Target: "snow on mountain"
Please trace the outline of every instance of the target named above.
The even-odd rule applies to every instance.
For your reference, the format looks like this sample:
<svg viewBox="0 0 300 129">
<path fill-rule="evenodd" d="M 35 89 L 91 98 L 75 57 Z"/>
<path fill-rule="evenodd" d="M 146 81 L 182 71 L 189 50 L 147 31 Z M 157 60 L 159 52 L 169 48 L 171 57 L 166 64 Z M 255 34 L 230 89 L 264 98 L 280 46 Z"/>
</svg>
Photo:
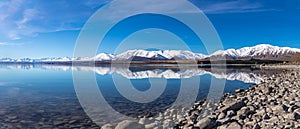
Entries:
<svg viewBox="0 0 300 129">
<path fill-rule="evenodd" d="M 92 58 L 88 57 L 74 57 L 70 60 L 75 61 L 89 61 L 94 60 Z"/>
<path fill-rule="evenodd" d="M 173 50 L 165 50 L 164 52 L 163 50 L 163 55 L 166 57 L 170 59 L 173 58 L 177 59 L 192 60 L 196 60 L 194 59 L 198 60 L 206 58 L 207 56 L 203 54 L 197 54 L 190 51 Z"/>
<path fill-rule="evenodd" d="M 113 60 L 120 61 L 126 61 L 137 60 L 141 61 L 146 60 L 169 60 L 173 59 L 184 60 L 199 60 L 208 58 L 213 58 L 218 59 L 218 57 L 224 57 L 228 59 L 251 59 L 274 60 L 286 60 L 284 61 L 299 59 L 300 61 L 300 49 L 293 48 L 287 47 L 282 47 L 274 46 L 267 44 L 262 44 L 251 47 L 246 47 L 238 49 L 234 49 L 220 50 L 210 55 L 206 55 L 194 53 L 190 51 L 174 50 L 129 50 L 120 54 L 116 55 L 101 53 L 93 57 L 77 57 L 73 58 L 65 57 L 55 57 L 51 58 L 33 59 L 28 58 L 18 59 L 4 58 L 0 59 L 0 62 L 19 62 L 17 63 L 24 62 L 26 63 L 31 62 L 31 63 L 38 62 L 59 62 L 82 61 L 109 61 Z"/>
<path fill-rule="evenodd" d="M 287 47 L 282 47 L 274 46 L 267 44 L 262 44 L 251 47 L 246 47 L 238 49 L 232 49 L 224 50 L 220 50 L 210 55 L 210 57 L 219 57 L 221 56 L 233 59 L 248 58 L 252 58 L 269 59 L 273 59 L 280 58 L 280 56 L 292 56 L 297 53 L 300 53 L 300 49 L 293 48 Z"/>
<path fill-rule="evenodd" d="M 0 62 L 15 62 L 16 60 L 15 59 L 7 58 L 2 58 L 1 60 L 0 58 Z"/>
<path fill-rule="evenodd" d="M 127 51 L 117 55 L 116 56 L 114 60 L 124 60 L 128 61 L 130 60 L 134 57 L 140 57 L 149 58 L 162 59 L 166 58 L 162 55 L 162 51 L 154 51 L 138 50 L 129 50 Z"/>
<path fill-rule="evenodd" d="M 120 54 L 116 55 L 115 60 L 126 60 L 126 61 L 130 60 L 135 57 L 141 57 L 151 59 L 160 59 L 164 60 L 169 59 L 177 59 L 186 60 L 203 59 L 205 58 L 208 57 L 202 54 L 197 54 L 189 51 L 173 50 L 157 50 L 153 51 L 141 50 L 129 50 L 125 52 Z"/>
<path fill-rule="evenodd" d="M 67 62 L 72 61 L 72 59 L 68 57 L 55 57 L 51 58 L 48 58 L 36 59 L 35 62 Z"/>
<path fill-rule="evenodd" d="M 199 54 L 191 52 L 192 51 L 172 50 L 129 50 L 115 56 L 110 54 L 106 54 L 102 53 L 93 58 L 95 58 L 100 61 L 105 60 L 129 61 L 135 58 L 147 59 L 166 60 L 174 59 L 185 60 L 199 60 L 204 59 L 208 57 L 225 57 L 231 59 L 249 59 L 253 58 L 260 59 L 287 60 L 292 57 L 294 57 L 297 52 L 300 56 L 300 49 L 293 48 L 287 47 L 282 47 L 274 46 L 267 44 L 262 44 L 251 47 L 246 47 L 238 49 L 234 49 L 220 50 L 210 55 Z"/>
<path fill-rule="evenodd" d="M 101 54 L 99 54 L 92 58 L 96 61 L 105 61 L 114 59 L 115 56 L 111 54 L 99 53 Z"/>
<path fill-rule="evenodd" d="M 0 62 L 5 62 L 9 63 L 13 62 L 17 62 L 30 63 L 34 62 L 34 60 L 29 58 L 17 59 L 6 58 L 2 58 L 1 60 L 0 58 Z"/>
<path fill-rule="evenodd" d="M 22 59 L 18 59 L 14 61 L 17 62 L 24 62 L 31 63 L 35 61 L 29 58 L 24 58 Z"/>
</svg>

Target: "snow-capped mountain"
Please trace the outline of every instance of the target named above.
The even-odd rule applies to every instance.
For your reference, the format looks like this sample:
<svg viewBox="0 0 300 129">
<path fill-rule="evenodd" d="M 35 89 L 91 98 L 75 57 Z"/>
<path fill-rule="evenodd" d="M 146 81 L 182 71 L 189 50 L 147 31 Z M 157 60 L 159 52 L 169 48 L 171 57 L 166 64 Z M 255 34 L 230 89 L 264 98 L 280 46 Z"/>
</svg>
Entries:
<svg viewBox="0 0 300 129">
<path fill-rule="evenodd" d="M 22 62 L 33 63 L 35 61 L 29 58 L 24 58 L 22 59 L 18 59 L 14 61 L 17 62 Z"/>
<path fill-rule="evenodd" d="M 115 56 L 111 54 L 101 53 L 92 58 L 93 59 L 96 61 L 107 61 L 112 60 L 116 57 Z"/>
<path fill-rule="evenodd" d="M 53 58 L 49 58 L 35 59 L 35 62 L 65 62 L 72 61 L 72 59 L 68 57 L 55 57 Z"/>
<path fill-rule="evenodd" d="M 173 50 L 157 50 L 153 51 L 141 50 L 129 50 L 125 52 L 117 55 L 115 56 L 114 60 L 127 60 L 125 61 L 136 59 L 134 58 L 138 58 L 142 60 L 143 58 L 145 59 L 166 60 L 176 59 L 183 60 L 198 60 L 206 58 L 208 56 L 201 54 L 197 54 L 189 51 Z"/>
<path fill-rule="evenodd" d="M 165 50 L 164 52 L 164 56 L 169 58 L 170 59 L 174 58 L 175 59 L 191 60 L 200 60 L 206 58 L 207 56 L 203 54 L 194 53 L 190 51 L 186 51 L 174 50 Z"/>
<path fill-rule="evenodd" d="M 251 47 L 246 47 L 238 49 L 234 49 L 220 50 L 210 55 L 206 55 L 202 54 L 194 53 L 190 51 L 174 50 L 129 50 L 119 54 L 115 55 L 111 54 L 101 53 L 93 57 L 76 57 L 72 58 L 66 57 L 56 57 L 52 58 L 32 59 L 28 58 L 18 59 L 4 58 L 0 59 L 0 62 L 5 63 L 10 62 L 23 63 L 21 62 L 30 63 L 58 62 L 85 61 L 135 61 L 158 60 L 205 60 L 212 59 L 219 60 L 217 59 L 238 60 L 248 60 L 252 59 L 267 60 L 279 60 L 286 61 L 295 60 L 300 61 L 300 49 L 286 47 L 282 47 L 274 46 L 267 44 L 262 44 Z"/>
<path fill-rule="evenodd" d="M 0 62 L 15 62 L 16 60 L 15 59 L 7 58 L 2 58 L 1 60 L 0 58 Z"/>
<path fill-rule="evenodd" d="M 215 59 L 224 59 L 235 60 L 239 59 L 246 60 L 254 59 L 267 60 L 282 60 L 286 61 L 293 60 L 300 60 L 300 49 L 293 48 L 287 47 L 282 47 L 274 46 L 267 44 L 261 44 L 251 47 L 246 47 L 238 49 L 234 49 L 220 50 L 210 55 L 207 55 L 194 53 L 190 51 L 172 50 L 157 50 L 153 51 L 141 50 L 130 50 L 115 56 L 115 60 L 127 61 L 139 57 L 138 59 L 143 60 L 147 59 L 166 60 L 176 59 L 183 60 L 199 60 L 212 58 Z"/>
<path fill-rule="evenodd" d="M 21 62 L 28 63 L 32 63 L 35 61 L 33 59 L 27 58 L 18 59 L 6 58 L 2 58 L 1 60 L 0 58 L 0 62 L 8 62 L 6 63 L 15 62 Z"/>
<path fill-rule="evenodd" d="M 239 49 L 235 49 L 221 50 L 216 52 L 209 56 L 212 58 L 219 58 L 221 57 L 229 59 L 252 59 L 271 60 L 289 60 L 300 59 L 300 49 L 293 48 L 287 47 L 282 47 L 274 46 L 267 44 L 262 44 L 252 47 L 246 47 Z"/>
</svg>

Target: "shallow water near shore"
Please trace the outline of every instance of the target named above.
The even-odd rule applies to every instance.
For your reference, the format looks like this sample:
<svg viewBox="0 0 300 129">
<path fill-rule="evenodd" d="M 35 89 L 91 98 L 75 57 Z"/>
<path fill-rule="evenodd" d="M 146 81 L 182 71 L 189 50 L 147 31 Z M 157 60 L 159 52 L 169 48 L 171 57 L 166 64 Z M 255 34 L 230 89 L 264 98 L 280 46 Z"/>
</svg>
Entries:
<svg viewBox="0 0 300 129">
<path fill-rule="evenodd" d="M 196 80 L 200 81 L 196 100 L 201 100 L 206 98 L 210 88 L 211 78 L 218 80 L 225 80 L 226 82 L 223 93 L 234 93 L 234 90 L 241 88 L 246 89 L 250 86 L 261 81 L 264 74 L 246 69 L 230 69 L 225 73 L 214 73 L 207 69 L 185 69 L 181 70 L 165 68 L 161 69 L 157 68 L 150 69 L 140 68 L 122 68 L 100 67 L 95 68 L 87 67 L 57 66 L 53 65 L 1 65 L 0 68 L 0 126 L 6 128 L 25 128 L 34 127 L 38 128 L 56 127 L 65 128 L 88 127 L 97 127 L 97 125 L 86 115 L 77 98 L 72 79 L 72 70 L 95 73 L 99 89 L 108 104 L 118 112 L 127 116 L 134 118 L 146 116 L 154 116 L 163 111 L 169 108 L 176 99 L 180 90 L 182 80 Z M 130 101 L 120 94 L 116 88 L 113 79 L 113 75 L 125 80 L 129 80 L 137 91 L 147 91 L 155 81 L 159 81 L 166 80 L 166 85 L 162 94 L 153 102 L 145 104 L 137 104 Z M 104 116 L 97 122 L 105 124 L 110 120 Z M 195 84 L 191 83 L 184 88 L 193 88 Z"/>
</svg>

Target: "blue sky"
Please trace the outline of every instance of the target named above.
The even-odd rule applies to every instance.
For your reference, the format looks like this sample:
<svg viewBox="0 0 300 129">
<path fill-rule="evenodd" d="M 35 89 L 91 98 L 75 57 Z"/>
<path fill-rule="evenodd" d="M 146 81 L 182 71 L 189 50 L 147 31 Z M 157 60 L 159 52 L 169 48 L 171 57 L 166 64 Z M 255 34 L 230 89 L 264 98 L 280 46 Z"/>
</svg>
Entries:
<svg viewBox="0 0 300 129">
<path fill-rule="evenodd" d="M 72 56 L 77 37 L 81 29 L 92 14 L 104 5 L 109 3 L 109 0 L 77 0 L 73 1 L 65 0 L 52 0 L 46 2 L 42 0 L 0 0 L 0 58 L 6 57 L 17 58 L 22 58 L 29 57 L 31 58 Z M 189 0 L 202 10 L 214 25 L 223 43 L 224 49 L 233 48 L 238 48 L 246 46 L 251 46 L 262 43 L 266 43 L 279 46 L 286 46 L 300 48 L 300 1 L 296 0 L 276 1 L 262 0 Z M 206 53 L 201 43 L 192 44 L 194 52 Z M 109 45 L 99 48 L 100 52 L 112 53 L 113 51 Z M 160 48 L 168 49 L 170 44 L 163 44 Z M 134 40 L 129 38 L 128 41 L 134 45 Z M 174 41 L 170 37 L 169 42 Z M 147 42 L 142 43 L 147 44 Z"/>
</svg>

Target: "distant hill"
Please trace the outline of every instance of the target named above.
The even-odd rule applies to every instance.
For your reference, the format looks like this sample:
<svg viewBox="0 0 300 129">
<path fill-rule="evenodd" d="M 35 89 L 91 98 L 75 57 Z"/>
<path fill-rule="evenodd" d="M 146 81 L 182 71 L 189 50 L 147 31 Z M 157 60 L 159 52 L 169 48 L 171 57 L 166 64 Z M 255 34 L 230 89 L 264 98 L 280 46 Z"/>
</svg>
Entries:
<svg viewBox="0 0 300 129">
<path fill-rule="evenodd" d="M 266 44 L 261 44 L 253 47 L 245 47 L 240 49 L 234 50 L 236 49 L 230 49 L 222 51 L 222 50 L 216 52 L 209 56 L 209 58 L 217 60 L 221 58 L 225 58 L 228 60 L 249 60 L 253 59 L 262 60 L 272 60 L 287 61 L 291 61 L 300 60 L 300 49 L 286 47 L 282 47 L 274 46 Z"/>
<path fill-rule="evenodd" d="M 137 50 L 129 50 L 122 53 L 116 55 L 104 53 L 101 53 L 93 57 L 77 57 L 73 58 L 65 57 L 58 57 L 50 58 L 34 59 L 26 58 L 22 59 L 18 59 L 4 58 L 0 59 L 0 63 L 55 63 L 86 62 L 90 62 L 95 61 L 99 63 L 104 62 L 102 63 L 120 62 L 118 63 L 127 62 L 132 62 L 130 61 L 145 63 L 149 62 L 164 63 L 176 63 L 175 59 L 181 62 L 190 62 L 194 60 L 199 61 L 221 60 L 225 59 L 229 61 L 256 61 L 260 60 L 271 61 L 300 61 L 300 49 L 293 48 L 287 47 L 282 47 L 274 46 L 267 44 L 262 44 L 251 47 L 245 47 L 238 49 L 234 49 L 220 50 L 210 55 L 206 55 L 198 53 L 194 53 L 190 51 L 176 50 L 161 50 L 157 49 Z"/>
</svg>

